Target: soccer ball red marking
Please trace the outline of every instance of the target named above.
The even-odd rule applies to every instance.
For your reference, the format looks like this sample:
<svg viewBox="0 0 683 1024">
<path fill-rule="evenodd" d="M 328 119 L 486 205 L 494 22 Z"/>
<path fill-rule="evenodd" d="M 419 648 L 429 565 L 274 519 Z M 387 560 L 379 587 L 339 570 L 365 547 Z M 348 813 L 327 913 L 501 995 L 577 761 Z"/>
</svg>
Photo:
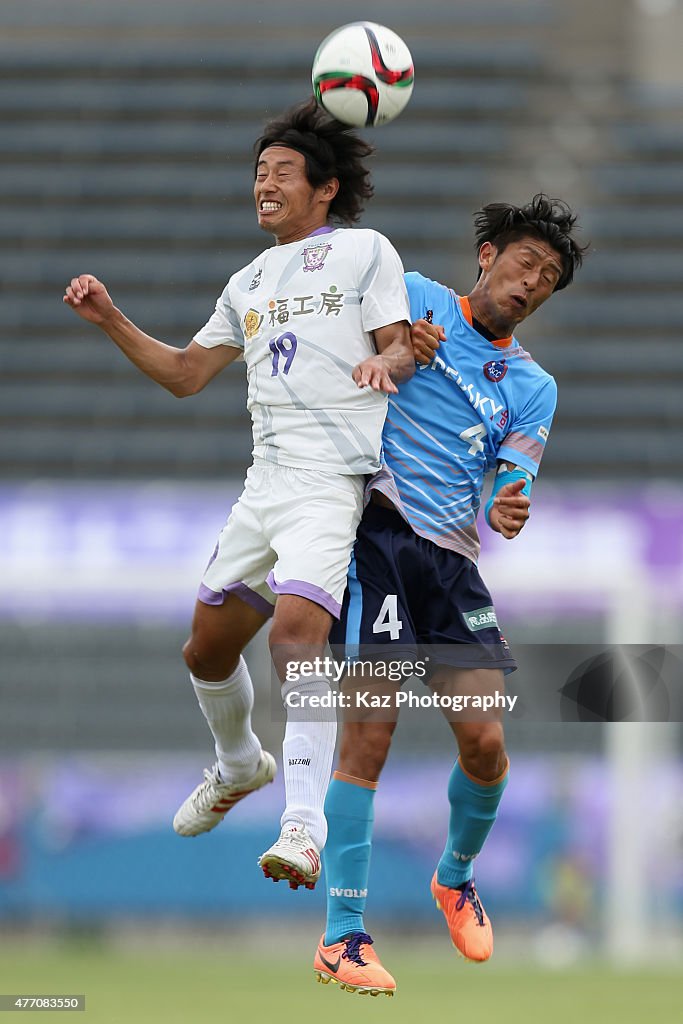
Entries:
<svg viewBox="0 0 683 1024">
<path fill-rule="evenodd" d="M 314 59 L 312 75 L 313 88 L 317 101 L 337 119 L 355 127 L 378 125 L 392 121 L 405 107 L 413 90 L 414 70 L 409 49 L 400 37 L 390 29 L 372 22 L 358 22 L 341 27 L 329 35 L 321 44 Z"/>
</svg>

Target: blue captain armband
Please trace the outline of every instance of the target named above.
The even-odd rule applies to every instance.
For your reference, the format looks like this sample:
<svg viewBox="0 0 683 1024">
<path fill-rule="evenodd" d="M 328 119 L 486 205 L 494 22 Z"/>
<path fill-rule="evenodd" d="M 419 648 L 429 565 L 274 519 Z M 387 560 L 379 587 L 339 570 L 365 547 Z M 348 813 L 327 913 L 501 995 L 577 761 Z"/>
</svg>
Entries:
<svg viewBox="0 0 683 1024">
<path fill-rule="evenodd" d="M 490 497 L 485 507 L 485 520 L 490 527 L 490 512 L 493 506 L 496 495 L 503 487 L 518 480 L 525 480 L 525 485 L 520 493 L 528 497 L 530 496 L 533 479 L 530 473 L 518 467 L 510 470 L 506 463 L 501 463 L 497 471 L 492 492 Z"/>
</svg>

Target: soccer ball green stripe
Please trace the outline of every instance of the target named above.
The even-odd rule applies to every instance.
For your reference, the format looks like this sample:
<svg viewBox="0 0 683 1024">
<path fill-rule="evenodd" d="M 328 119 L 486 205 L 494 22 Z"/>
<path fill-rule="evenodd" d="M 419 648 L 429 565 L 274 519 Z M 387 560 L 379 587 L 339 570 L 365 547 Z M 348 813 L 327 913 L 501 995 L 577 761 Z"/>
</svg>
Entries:
<svg viewBox="0 0 683 1024">
<path fill-rule="evenodd" d="M 321 82 L 336 78 L 349 79 L 356 77 L 358 77 L 356 73 L 352 73 L 343 71 L 334 71 L 330 72 L 325 72 L 316 76 L 316 82 Z"/>
</svg>

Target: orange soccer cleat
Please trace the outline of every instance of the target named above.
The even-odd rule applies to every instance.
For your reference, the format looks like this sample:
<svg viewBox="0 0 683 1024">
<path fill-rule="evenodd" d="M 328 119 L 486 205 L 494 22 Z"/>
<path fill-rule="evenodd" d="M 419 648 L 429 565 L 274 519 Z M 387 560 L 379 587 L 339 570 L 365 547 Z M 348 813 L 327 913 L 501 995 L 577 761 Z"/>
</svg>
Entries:
<svg viewBox="0 0 683 1024">
<path fill-rule="evenodd" d="M 444 914 L 449 930 L 452 942 L 459 954 L 471 962 L 482 962 L 488 960 L 493 952 L 493 937 L 491 923 L 479 899 L 473 881 L 469 881 L 460 889 L 449 888 L 438 883 L 436 871 L 431 881 L 431 891 L 437 906 Z"/>
<path fill-rule="evenodd" d="M 319 943 L 314 960 L 314 971 L 319 982 L 327 985 L 331 981 L 347 991 L 376 996 L 383 993 L 392 998 L 396 989 L 396 981 L 382 966 L 376 953 L 372 948 L 373 940 L 367 933 L 355 932 L 336 943 L 324 946 L 324 934 Z"/>
</svg>

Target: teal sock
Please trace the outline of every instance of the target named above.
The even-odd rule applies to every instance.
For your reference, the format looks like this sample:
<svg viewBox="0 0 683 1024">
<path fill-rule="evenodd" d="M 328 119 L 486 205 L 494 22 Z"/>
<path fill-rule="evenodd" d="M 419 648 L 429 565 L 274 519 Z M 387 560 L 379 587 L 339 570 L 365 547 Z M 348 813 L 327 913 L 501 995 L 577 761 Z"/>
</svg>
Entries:
<svg viewBox="0 0 683 1024">
<path fill-rule="evenodd" d="M 473 876 L 473 860 L 480 852 L 497 816 L 497 810 L 508 780 L 508 769 L 501 779 L 492 784 L 477 782 L 464 772 L 458 758 L 451 773 L 448 788 L 448 796 L 451 808 L 447 842 L 437 868 L 437 883 L 453 888 L 461 886 Z"/>
<path fill-rule="evenodd" d="M 329 786 L 325 803 L 325 814 L 328 825 L 328 836 L 322 857 L 325 871 L 327 898 L 327 915 L 325 945 L 338 942 L 351 932 L 364 931 L 363 915 L 366 904 L 374 814 L 374 801 L 375 789 L 337 778 L 335 774 Z"/>
</svg>

